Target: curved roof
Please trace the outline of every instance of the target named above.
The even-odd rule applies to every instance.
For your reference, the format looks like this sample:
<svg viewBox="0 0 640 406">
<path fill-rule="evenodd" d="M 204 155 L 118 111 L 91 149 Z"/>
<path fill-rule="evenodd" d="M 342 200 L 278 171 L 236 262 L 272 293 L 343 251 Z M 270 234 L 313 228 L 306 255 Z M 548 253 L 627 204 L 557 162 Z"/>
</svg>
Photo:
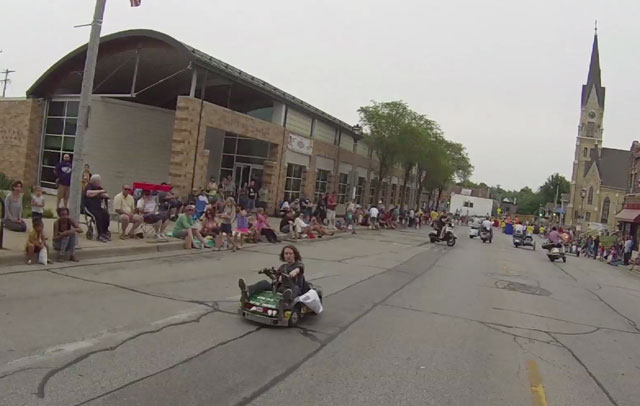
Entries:
<svg viewBox="0 0 640 406">
<path fill-rule="evenodd" d="M 197 66 L 234 82 L 240 83 L 274 99 L 299 108 L 314 116 L 319 117 L 331 122 L 348 131 L 354 136 L 351 125 L 264 81 L 161 32 L 143 29 L 135 29 L 114 33 L 101 38 L 98 69 L 103 64 L 103 78 L 105 82 L 113 76 L 121 74 L 124 79 L 125 74 L 117 71 L 127 62 L 121 54 L 128 52 L 130 58 L 143 43 L 146 55 L 148 47 L 161 50 L 162 55 L 146 56 L 150 69 L 161 79 L 169 74 L 188 67 Z M 67 89 L 77 89 L 65 93 L 78 93 L 86 54 L 87 43 L 66 55 L 47 70 L 27 91 L 27 96 L 45 97 L 62 92 Z M 112 89 L 112 93 L 129 93 L 130 89 L 120 85 L 120 89 Z M 98 72 L 96 72 L 96 83 L 94 90 L 95 93 L 100 85 Z M 167 58 L 167 51 L 174 53 L 174 58 Z M 184 76 L 191 77 L 191 73 L 186 72 Z M 110 56 L 113 60 L 103 63 Z M 138 84 L 142 89 L 145 84 Z"/>
</svg>

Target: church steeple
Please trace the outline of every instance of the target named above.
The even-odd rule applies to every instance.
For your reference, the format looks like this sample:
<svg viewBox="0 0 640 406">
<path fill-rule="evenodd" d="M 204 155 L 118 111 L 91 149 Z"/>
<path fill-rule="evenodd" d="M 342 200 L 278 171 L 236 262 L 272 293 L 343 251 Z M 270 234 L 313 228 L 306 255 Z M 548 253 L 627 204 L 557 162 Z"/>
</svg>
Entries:
<svg viewBox="0 0 640 406">
<path fill-rule="evenodd" d="M 597 26 L 596 26 L 593 43 L 587 83 L 582 88 L 582 94 L 581 103 L 582 107 L 585 107 L 589 99 L 591 92 L 595 90 L 599 107 L 604 109 L 605 95 L 605 89 L 601 83 L 601 72 L 599 60 L 599 54 L 597 30 Z"/>
</svg>

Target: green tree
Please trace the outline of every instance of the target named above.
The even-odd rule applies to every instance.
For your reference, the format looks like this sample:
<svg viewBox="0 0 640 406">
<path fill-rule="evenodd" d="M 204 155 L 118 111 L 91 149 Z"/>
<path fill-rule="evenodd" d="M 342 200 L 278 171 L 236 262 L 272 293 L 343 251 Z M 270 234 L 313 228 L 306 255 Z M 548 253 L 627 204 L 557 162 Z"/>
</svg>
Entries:
<svg viewBox="0 0 640 406">
<path fill-rule="evenodd" d="M 550 202 L 558 204 L 560 203 L 560 198 L 561 194 L 565 193 L 569 193 L 570 189 L 570 182 L 563 176 L 558 173 L 556 173 L 549 176 L 546 181 L 539 189 L 538 193 L 540 194 L 543 204 Z M 556 202 L 556 195 L 558 200 Z"/>
</svg>

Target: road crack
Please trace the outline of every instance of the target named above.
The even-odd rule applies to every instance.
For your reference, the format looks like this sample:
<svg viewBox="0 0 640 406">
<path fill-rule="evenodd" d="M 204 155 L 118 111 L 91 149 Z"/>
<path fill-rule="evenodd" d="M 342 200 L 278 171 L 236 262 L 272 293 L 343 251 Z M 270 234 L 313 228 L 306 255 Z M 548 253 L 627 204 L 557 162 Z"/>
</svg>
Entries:
<svg viewBox="0 0 640 406">
<path fill-rule="evenodd" d="M 593 291 L 589 289 L 585 289 L 595 296 L 604 304 L 621 317 L 625 319 L 630 326 L 638 333 L 640 333 L 640 329 L 638 327 L 636 322 L 619 311 L 614 307 L 607 302 L 599 295 Z"/>
<path fill-rule="evenodd" d="M 550 337 L 570 354 L 583 368 L 600 389 L 607 398 L 612 405 L 618 406 L 617 402 L 606 388 L 591 371 L 587 366 L 577 355 L 572 349 L 562 342 L 556 337 L 551 333 L 547 333 Z"/>
<path fill-rule="evenodd" d="M 144 331 L 131 336 L 115 345 L 108 347 L 99 349 L 85 353 L 58 367 L 56 367 L 47 372 L 41 380 L 37 388 L 37 395 L 40 399 L 45 397 L 45 389 L 48 382 L 57 374 L 85 360 L 94 355 L 101 353 L 114 351 L 123 345 L 143 336 L 155 334 L 160 332 L 168 328 L 180 326 L 200 322 L 204 317 L 216 312 L 216 310 L 210 310 L 200 315 L 195 319 L 178 322 L 165 325 L 156 329 Z"/>
</svg>

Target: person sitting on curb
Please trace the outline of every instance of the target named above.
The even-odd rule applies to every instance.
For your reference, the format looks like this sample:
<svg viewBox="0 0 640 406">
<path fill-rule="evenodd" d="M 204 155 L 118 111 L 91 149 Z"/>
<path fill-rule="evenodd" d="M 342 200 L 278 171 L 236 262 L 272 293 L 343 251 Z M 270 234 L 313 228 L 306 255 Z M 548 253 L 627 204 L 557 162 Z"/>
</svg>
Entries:
<svg viewBox="0 0 640 406">
<path fill-rule="evenodd" d="M 314 232 L 318 233 L 320 238 L 321 238 L 326 235 L 333 236 L 335 232 L 328 231 L 326 227 L 321 224 L 318 220 L 314 215 L 311 219 L 310 224 L 309 226 L 311 231 Z"/>
<path fill-rule="evenodd" d="M 255 227 L 257 231 L 260 235 L 264 235 L 270 243 L 276 243 L 280 242 L 277 236 L 270 225 L 268 221 L 267 217 L 264 213 L 264 209 L 260 207 L 261 208 L 257 208 L 256 215 L 256 222 Z"/>
<path fill-rule="evenodd" d="M 290 210 L 286 212 L 286 213 L 283 217 L 280 223 L 280 232 L 284 233 L 289 235 L 289 238 L 293 237 L 294 225 L 293 226 L 294 220 L 294 211 Z"/>
<path fill-rule="evenodd" d="M 300 254 L 297 248 L 292 245 L 287 245 L 282 250 L 279 257 L 283 264 L 279 267 L 278 272 L 287 274 L 291 280 L 292 283 L 288 286 L 282 283 L 282 280 L 274 281 L 277 285 L 277 291 L 282 294 L 284 300 L 289 302 L 308 291 L 309 287 L 304 278 L 304 265 Z M 272 290 L 272 282 L 265 280 L 260 281 L 252 285 L 247 286 L 244 279 L 240 277 L 238 284 L 241 291 L 241 303 L 246 303 L 254 294 L 262 292 Z"/>
<path fill-rule="evenodd" d="M 26 262 L 29 266 L 31 263 L 32 265 L 34 258 L 37 264 L 39 255 L 42 250 L 50 251 L 48 249 L 47 238 L 43 231 L 44 227 L 42 220 L 37 219 L 33 221 L 33 229 L 29 234 L 25 246 Z M 52 264 L 52 261 L 47 258 L 47 264 Z"/>
<path fill-rule="evenodd" d="M 168 218 L 166 216 L 162 216 L 159 212 L 159 207 L 150 190 L 144 190 L 142 197 L 138 200 L 137 205 L 138 213 L 142 215 L 143 220 L 145 224 L 149 224 L 153 226 L 155 233 L 155 240 L 166 239 L 164 232 L 169 222 Z"/>
<path fill-rule="evenodd" d="M 215 206 L 211 206 L 206 209 L 203 217 L 202 218 L 202 225 L 201 234 L 204 238 L 209 236 L 214 238 L 214 242 L 216 250 L 221 250 L 222 244 L 222 239 L 221 235 L 220 224 L 218 221 Z"/>
<path fill-rule="evenodd" d="M 4 225 L 7 230 L 18 232 L 25 232 L 27 229 L 27 225 L 22 216 L 22 189 L 23 185 L 21 181 L 14 181 L 11 187 L 12 191 L 5 197 L 4 218 Z"/>
<path fill-rule="evenodd" d="M 122 191 L 115 196 L 113 202 L 113 208 L 116 214 L 118 214 L 121 227 L 120 235 L 120 239 L 135 238 L 135 232 L 142 223 L 143 217 L 135 213 L 136 209 L 136 205 L 131 192 L 132 188 L 128 185 L 123 185 Z M 127 234 L 127 229 L 130 223 L 132 226 L 130 232 Z"/>
<path fill-rule="evenodd" d="M 206 242 L 197 227 L 194 219 L 195 207 L 192 205 L 187 205 L 184 209 L 183 213 L 179 215 L 172 232 L 173 237 L 185 240 L 184 249 L 197 248 L 204 249 L 206 246 Z M 201 243 L 200 247 L 196 246 L 194 237 Z"/>
<path fill-rule="evenodd" d="M 299 239 L 306 234 L 310 238 L 314 238 L 314 234 L 310 232 L 310 228 L 308 224 L 304 220 L 304 216 L 305 216 L 304 212 L 300 212 L 294 222 L 295 238 Z"/>
<path fill-rule="evenodd" d="M 57 213 L 59 217 L 53 224 L 53 249 L 59 251 L 57 262 L 64 262 L 67 253 L 70 261 L 78 262 L 75 256 L 75 248 L 77 241 L 76 234 L 80 233 L 83 231 L 73 219 L 69 217 L 69 210 L 66 208 L 58 208 Z"/>
</svg>

